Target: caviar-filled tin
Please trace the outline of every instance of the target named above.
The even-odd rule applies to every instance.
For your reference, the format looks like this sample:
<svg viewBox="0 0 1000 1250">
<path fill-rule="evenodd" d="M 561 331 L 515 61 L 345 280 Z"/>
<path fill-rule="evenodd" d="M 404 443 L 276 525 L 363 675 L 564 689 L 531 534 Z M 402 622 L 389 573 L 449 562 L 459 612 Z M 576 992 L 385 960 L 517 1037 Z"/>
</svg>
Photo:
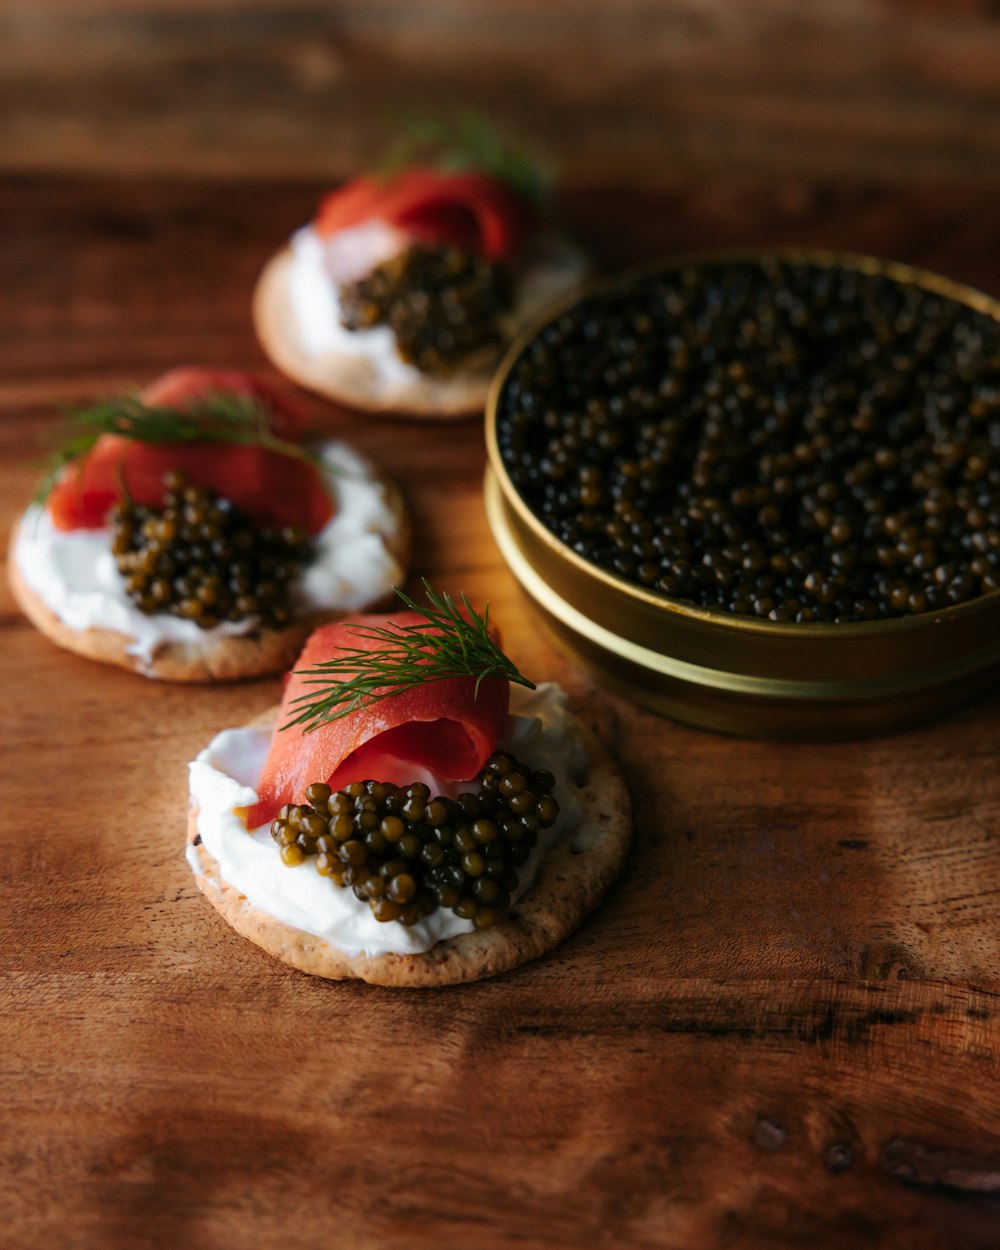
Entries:
<svg viewBox="0 0 1000 1250">
<path fill-rule="evenodd" d="M 660 712 L 706 728 L 754 737 L 853 737 L 899 729 L 954 707 L 987 689 L 1000 675 L 1000 303 L 978 292 L 912 267 L 848 254 L 791 250 L 688 257 L 598 284 L 552 310 L 513 344 L 495 377 L 487 410 L 486 512 L 499 549 L 558 646 L 608 684 Z"/>
</svg>

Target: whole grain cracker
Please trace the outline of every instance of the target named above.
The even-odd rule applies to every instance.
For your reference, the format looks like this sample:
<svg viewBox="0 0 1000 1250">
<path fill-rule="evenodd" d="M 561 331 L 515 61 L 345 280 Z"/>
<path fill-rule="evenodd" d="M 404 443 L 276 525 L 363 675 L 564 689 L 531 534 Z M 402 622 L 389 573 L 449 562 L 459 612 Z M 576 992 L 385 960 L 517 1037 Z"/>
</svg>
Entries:
<svg viewBox="0 0 1000 1250">
<path fill-rule="evenodd" d="M 442 379 L 423 375 L 402 383 L 379 378 L 366 358 L 333 349 L 319 355 L 311 355 L 300 347 L 296 315 L 289 297 L 289 271 L 293 254 L 288 246 L 272 256 L 260 276 L 253 297 L 253 320 L 258 338 L 267 356 L 278 369 L 302 386 L 335 401 L 372 413 L 423 419 L 453 420 L 483 412 L 495 362 L 479 370 L 463 372 Z"/>
<path fill-rule="evenodd" d="M 260 627 L 247 634 L 193 642 L 166 641 L 156 648 L 150 660 L 130 653 L 133 637 L 97 626 L 78 631 L 61 620 L 26 583 L 14 557 L 19 523 L 12 531 L 8 553 L 8 577 L 15 600 L 35 627 L 59 646 L 97 662 L 118 666 L 151 678 L 180 683 L 206 683 L 247 679 L 287 671 L 297 658 L 307 637 L 319 625 L 348 614 L 334 609 L 301 614 L 281 628 Z M 383 537 L 390 553 L 405 570 L 409 557 L 411 536 L 408 517 L 398 488 L 383 474 L 373 473 L 372 481 L 383 490 L 394 520 L 393 531 Z M 367 606 L 374 608 L 392 601 L 392 590 L 377 602 Z"/>
<path fill-rule="evenodd" d="M 616 763 L 596 733 L 577 716 L 572 722 L 587 755 L 587 773 L 575 790 L 583 812 L 577 828 L 563 832 L 541 860 L 535 882 L 515 904 L 506 919 L 491 928 L 446 939 L 420 954 L 350 955 L 319 938 L 271 917 L 221 877 L 218 863 L 206 849 L 197 832 L 197 809 L 189 814 L 187 841 L 201 865 L 195 874 L 198 887 L 231 927 L 278 959 L 303 972 L 329 979 L 358 979 L 383 986 L 424 987 L 462 983 L 507 972 L 551 950 L 579 927 L 621 871 L 632 837 L 629 793 Z M 249 728 L 274 723 L 277 707 L 250 723 Z"/>
</svg>

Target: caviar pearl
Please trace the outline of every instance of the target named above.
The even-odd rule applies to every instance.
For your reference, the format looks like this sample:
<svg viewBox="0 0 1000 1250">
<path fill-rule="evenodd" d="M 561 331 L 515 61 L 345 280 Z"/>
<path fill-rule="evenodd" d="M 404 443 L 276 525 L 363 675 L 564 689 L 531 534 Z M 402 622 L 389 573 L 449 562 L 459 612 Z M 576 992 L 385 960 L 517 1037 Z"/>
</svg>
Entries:
<svg viewBox="0 0 1000 1250">
<path fill-rule="evenodd" d="M 189 485 L 182 473 L 165 474 L 163 509 L 137 505 L 127 497 L 109 512 L 112 551 L 129 597 L 144 614 L 165 613 L 193 621 L 206 630 L 224 621 L 240 621 L 254 616 L 266 625 L 279 627 L 291 620 L 290 586 L 300 568 L 314 553 L 309 537 L 296 529 L 279 530 L 259 525 L 254 518 L 210 489 Z"/>
<path fill-rule="evenodd" d="M 921 614 L 995 590 L 1000 571 L 1000 325 L 991 317 L 934 292 L 878 274 L 766 258 L 759 261 L 696 266 L 628 279 L 581 302 L 539 331 L 508 373 L 498 404 L 496 428 L 501 455 L 515 488 L 553 534 L 582 558 L 650 591 L 708 608 L 775 621 L 837 623 Z"/>
<path fill-rule="evenodd" d="M 363 279 L 340 289 L 341 322 L 347 329 L 358 332 L 384 323 L 393 330 L 399 357 L 426 373 L 444 374 L 460 365 L 463 358 L 481 348 L 496 345 L 503 339 L 499 318 L 512 307 L 513 291 L 512 276 L 505 266 L 488 258 L 453 247 L 433 247 L 420 244 L 382 263 Z"/>
<path fill-rule="evenodd" d="M 326 783 L 314 783 L 305 790 L 311 804 L 283 806 L 269 829 L 285 866 L 298 867 L 313 855 L 316 870 L 339 887 L 351 887 L 358 898 L 368 902 L 375 919 L 411 925 L 438 908 L 447 908 L 482 930 L 503 917 L 518 883 L 516 868 L 526 861 L 540 830 L 551 827 L 559 816 L 559 805 L 552 795 L 553 775 L 545 770 L 531 772 L 506 751 L 494 752 L 471 790 L 454 799 L 432 796 L 421 782 L 402 788 L 376 781 L 354 783 L 333 795 Z M 530 817 L 517 815 L 529 798 L 534 812 Z M 429 812 L 437 823 L 428 823 Z"/>
</svg>

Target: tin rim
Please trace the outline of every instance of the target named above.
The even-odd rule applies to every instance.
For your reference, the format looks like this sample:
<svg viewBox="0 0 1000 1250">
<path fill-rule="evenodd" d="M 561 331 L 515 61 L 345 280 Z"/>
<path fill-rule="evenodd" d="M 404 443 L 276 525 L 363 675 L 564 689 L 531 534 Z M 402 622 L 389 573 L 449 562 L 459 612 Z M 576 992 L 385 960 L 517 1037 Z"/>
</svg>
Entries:
<svg viewBox="0 0 1000 1250">
<path fill-rule="evenodd" d="M 485 411 L 488 460 L 505 503 L 520 522 L 555 560 L 561 560 L 581 577 L 595 581 L 610 593 L 621 595 L 645 611 L 708 627 L 715 631 L 770 640 L 843 642 L 911 635 L 953 623 L 966 622 L 1000 608 L 1000 590 L 988 592 L 964 603 L 912 616 L 842 624 L 822 623 L 772 622 L 692 605 L 651 592 L 588 561 L 554 536 L 522 498 L 508 475 L 498 444 L 496 430 L 500 398 L 511 372 L 526 349 L 545 327 L 579 304 L 634 280 L 690 266 L 705 268 L 728 264 L 772 259 L 781 263 L 802 263 L 878 275 L 946 297 L 1000 322 L 1000 299 L 920 267 L 847 251 L 801 248 L 755 248 L 687 253 L 669 257 L 592 281 L 554 302 L 518 334 L 504 355 L 491 382 Z"/>
<path fill-rule="evenodd" d="M 791 700 L 846 701 L 877 699 L 928 689 L 963 678 L 1000 661 L 1000 632 L 994 644 L 985 650 L 967 653 L 933 666 L 916 668 L 877 678 L 815 680 L 771 677 L 697 664 L 647 647 L 596 622 L 548 584 L 521 547 L 504 514 L 505 498 L 494 472 L 488 466 L 484 488 L 485 505 L 490 526 L 504 560 L 526 593 L 553 619 L 559 621 L 564 628 L 623 661 L 664 678 L 734 694 Z"/>
</svg>

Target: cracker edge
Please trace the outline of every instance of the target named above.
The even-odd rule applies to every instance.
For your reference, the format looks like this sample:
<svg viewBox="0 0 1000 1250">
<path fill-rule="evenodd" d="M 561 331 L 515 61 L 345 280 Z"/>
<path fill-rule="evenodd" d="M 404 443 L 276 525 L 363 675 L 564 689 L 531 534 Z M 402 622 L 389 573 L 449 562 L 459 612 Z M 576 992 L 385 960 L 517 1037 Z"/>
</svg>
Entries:
<svg viewBox="0 0 1000 1250">
<path fill-rule="evenodd" d="M 482 415 L 494 370 L 470 375 L 461 386 L 452 381 L 438 384 L 432 379 L 423 379 L 409 391 L 405 399 L 395 402 L 380 401 L 368 387 L 352 384 L 344 375 L 356 366 L 356 357 L 332 349 L 317 357 L 300 350 L 288 330 L 295 322 L 288 295 L 287 273 L 291 260 L 291 249 L 287 246 L 271 256 L 261 273 L 253 294 L 252 317 L 258 339 L 266 355 L 280 371 L 302 386 L 331 400 L 368 413 L 405 419 L 451 421 Z"/>
<path fill-rule="evenodd" d="M 297 970 L 331 980 L 355 979 L 382 986 L 419 988 L 461 984 L 510 971 L 552 950 L 579 927 L 621 872 L 632 838 L 631 802 L 622 774 L 605 745 L 588 724 L 574 714 L 572 720 L 588 758 L 587 777 L 577 795 L 585 812 L 578 828 L 565 831 L 542 859 L 536 880 L 512 909 L 514 915 L 494 927 L 443 940 L 426 952 L 417 954 L 349 955 L 323 940 L 273 918 L 222 879 L 218 864 L 197 837 L 197 808 L 189 812 L 187 846 L 193 846 L 202 868 L 194 873 L 199 888 L 234 931 Z M 277 707 L 248 723 L 249 728 L 273 723 Z"/>
<path fill-rule="evenodd" d="M 23 516 L 13 526 L 8 546 L 8 579 L 15 601 L 37 630 L 60 647 L 94 661 L 120 667 L 149 678 L 178 683 L 208 683 L 248 679 L 283 672 L 295 662 L 307 637 L 318 626 L 354 613 L 339 610 L 319 611 L 300 616 L 280 629 L 257 629 L 246 635 L 219 639 L 209 648 L 196 644 L 169 642 L 158 647 L 149 661 L 128 652 L 134 638 L 113 630 L 92 627 L 82 631 L 71 628 L 50 610 L 23 578 L 14 554 Z M 394 532 L 383 535 L 388 551 L 404 570 L 408 569 L 411 544 L 411 524 L 398 486 L 380 470 L 372 466 L 372 480 L 383 489 L 395 522 Z M 393 601 L 391 590 L 368 605 L 368 610 Z"/>
</svg>

